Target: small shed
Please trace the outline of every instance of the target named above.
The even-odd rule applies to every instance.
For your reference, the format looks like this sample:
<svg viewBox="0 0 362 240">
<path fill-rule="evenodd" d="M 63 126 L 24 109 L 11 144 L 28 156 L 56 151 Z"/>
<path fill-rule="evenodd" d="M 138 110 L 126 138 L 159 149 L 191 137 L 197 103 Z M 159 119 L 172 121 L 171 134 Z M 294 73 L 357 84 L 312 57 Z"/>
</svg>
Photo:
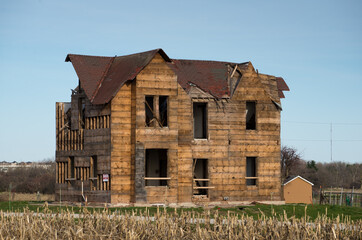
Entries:
<svg viewBox="0 0 362 240">
<path fill-rule="evenodd" d="M 285 203 L 299 203 L 312 204 L 312 187 L 314 184 L 304 178 L 300 176 L 292 176 L 290 177 L 289 177 L 284 181 L 283 188 Z"/>
</svg>

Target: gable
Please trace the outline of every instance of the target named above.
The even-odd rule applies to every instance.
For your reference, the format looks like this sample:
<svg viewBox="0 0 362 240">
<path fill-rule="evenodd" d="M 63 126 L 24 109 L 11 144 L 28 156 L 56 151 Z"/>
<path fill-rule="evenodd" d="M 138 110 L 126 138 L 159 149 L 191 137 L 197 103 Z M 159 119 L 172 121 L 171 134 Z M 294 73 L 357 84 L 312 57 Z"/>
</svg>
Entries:
<svg viewBox="0 0 362 240">
<path fill-rule="evenodd" d="M 291 178 L 286 179 L 285 183 L 283 184 L 284 186 L 288 184 L 289 183 L 293 182 L 294 181 L 301 181 L 309 184 L 313 186 L 314 184 L 300 176 L 296 176 Z"/>
<path fill-rule="evenodd" d="M 254 68 L 251 63 L 249 63 L 247 68 L 242 69 L 242 77 L 239 83 L 236 87 L 235 92 L 233 98 L 241 100 L 267 100 L 271 99 L 271 96 L 268 91 L 268 86 L 265 85 L 262 81 L 257 72 L 255 72 Z"/>
<path fill-rule="evenodd" d="M 194 84 L 190 84 L 190 86 L 188 94 L 191 98 L 212 98 L 214 97 L 210 94 L 204 91 Z"/>
<path fill-rule="evenodd" d="M 69 60 L 72 64 L 77 74 L 82 88 L 85 92 L 88 98 L 91 99 L 97 88 L 103 76 L 107 71 L 109 66 L 113 60 L 113 57 L 106 57 L 90 56 L 82 55 L 68 54 L 65 61 L 68 62 Z"/>
<path fill-rule="evenodd" d="M 166 62 L 171 61 L 161 48 L 149 51 L 130 55 L 115 57 L 100 57 L 79 55 L 69 54 L 66 59 L 66 61 L 71 61 L 75 69 L 88 98 L 94 104 L 104 104 L 109 102 L 116 94 L 125 82 L 133 80 L 137 75 L 154 57 L 158 52 Z"/>
</svg>

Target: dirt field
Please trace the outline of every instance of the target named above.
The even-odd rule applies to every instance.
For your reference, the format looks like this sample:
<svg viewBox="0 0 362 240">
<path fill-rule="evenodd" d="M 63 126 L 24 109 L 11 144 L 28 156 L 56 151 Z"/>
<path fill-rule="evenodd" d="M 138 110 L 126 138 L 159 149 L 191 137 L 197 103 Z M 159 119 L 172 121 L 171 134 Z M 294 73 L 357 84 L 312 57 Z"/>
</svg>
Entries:
<svg viewBox="0 0 362 240">
<path fill-rule="evenodd" d="M 10 199 L 12 200 L 10 201 L 54 201 L 55 199 L 55 198 L 54 194 L 41 194 L 37 195 L 36 193 L 31 194 L 25 193 L 11 193 Z M 0 195 L 0 201 L 9 201 L 9 193 L 7 192 L 1 192 Z"/>
</svg>

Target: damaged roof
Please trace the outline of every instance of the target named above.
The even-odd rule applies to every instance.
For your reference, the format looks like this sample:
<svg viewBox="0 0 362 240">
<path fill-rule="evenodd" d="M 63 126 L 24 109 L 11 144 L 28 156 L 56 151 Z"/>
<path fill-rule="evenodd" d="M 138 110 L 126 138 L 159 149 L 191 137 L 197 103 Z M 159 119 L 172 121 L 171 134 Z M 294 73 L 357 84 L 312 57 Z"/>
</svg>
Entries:
<svg viewBox="0 0 362 240">
<path fill-rule="evenodd" d="M 177 75 L 177 80 L 181 87 L 188 92 L 192 84 L 196 85 L 199 88 L 217 98 L 226 98 L 230 97 L 230 89 L 229 85 L 230 67 L 244 70 L 248 67 L 249 62 L 243 63 L 234 63 L 214 61 L 188 60 L 184 60 L 170 59 L 162 49 L 157 49 L 149 51 L 125 56 L 105 57 L 68 54 L 65 61 L 71 61 L 79 78 L 81 85 L 90 101 L 94 104 L 104 104 L 109 102 L 117 93 L 124 83 L 131 81 L 147 66 L 158 52 Z M 283 91 L 289 89 L 283 78 L 276 78 L 279 96 L 284 98 Z"/>
<path fill-rule="evenodd" d="M 230 90 L 228 80 L 230 74 L 228 66 L 232 65 L 240 67 L 249 63 L 237 64 L 233 63 L 213 61 L 191 60 L 181 60 L 173 59 L 173 64 L 170 65 L 177 75 L 177 79 L 179 84 L 188 92 L 192 84 L 194 84 L 201 89 L 206 92 L 217 98 L 225 98 L 230 96 Z"/>
</svg>

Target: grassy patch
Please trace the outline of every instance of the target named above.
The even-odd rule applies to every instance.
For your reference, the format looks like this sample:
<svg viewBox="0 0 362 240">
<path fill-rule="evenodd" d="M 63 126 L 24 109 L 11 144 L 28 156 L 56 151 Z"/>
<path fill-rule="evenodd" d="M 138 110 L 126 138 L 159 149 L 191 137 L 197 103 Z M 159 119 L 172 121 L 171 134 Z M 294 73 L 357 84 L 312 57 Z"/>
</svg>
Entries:
<svg viewBox="0 0 362 240">
<path fill-rule="evenodd" d="M 174 213 L 176 211 L 179 216 L 181 212 L 190 213 L 190 217 L 198 217 L 198 215 L 209 210 L 212 217 L 216 214 L 226 216 L 229 214 L 236 215 L 236 214 L 241 215 L 243 214 L 257 219 L 264 215 L 267 217 L 284 215 L 284 213 L 289 217 L 304 218 L 307 214 L 307 218 L 312 221 L 319 216 L 327 214 L 327 217 L 332 218 L 336 218 L 337 216 L 344 217 L 348 216 L 352 220 L 362 219 L 362 208 L 358 207 L 352 207 L 332 205 L 309 205 L 299 204 L 291 205 L 293 204 L 281 205 L 266 205 L 259 204 L 252 206 L 243 206 L 228 208 L 215 207 L 215 208 L 208 210 L 201 208 L 166 208 L 166 209 L 154 207 L 120 207 L 108 208 L 107 210 L 111 212 L 117 211 L 123 214 L 127 212 L 130 213 L 134 212 L 137 215 L 139 215 L 147 210 L 148 214 L 152 216 L 159 211 L 170 213 Z M 10 211 L 22 211 L 26 208 L 32 211 L 43 211 L 45 207 L 45 202 L 36 202 L 16 201 L 10 203 Z M 69 211 L 76 213 L 81 213 L 85 207 L 67 206 L 55 206 L 49 205 L 48 209 L 54 212 Z M 101 207 L 87 207 L 87 210 L 92 213 L 95 212 L 101 212 L 105 209 Z M 9 202 L 0 202 L 0 210 L 7 211 L 9 210 Z"/>
<path fill-rule="evenodd" d="M 256 219 L 260 217 L 264 214 L 268 217 L 275 215 L 274 216 L 284 215 L 284 211 L 288 217 L 304 218 L 306 215 L 311 220 L 315 219 L 319 216 L 327 214 L 327 217 L 331 218 L 335 218 L 338 216 L 343 217 L 347 216 L 354 220 L 362 219 L 362 208 L 358 207 L 352 207 L 332 205 L 306 205 L 302 204 L 272 205 L 266 205 L 258 204 L 254 206 L 241 206 L 233 208 L 216 208 L 219 212 L 224 214 L 228 211 L 240 214 L 244 214 L 252 217 Z"/>
</svg>

